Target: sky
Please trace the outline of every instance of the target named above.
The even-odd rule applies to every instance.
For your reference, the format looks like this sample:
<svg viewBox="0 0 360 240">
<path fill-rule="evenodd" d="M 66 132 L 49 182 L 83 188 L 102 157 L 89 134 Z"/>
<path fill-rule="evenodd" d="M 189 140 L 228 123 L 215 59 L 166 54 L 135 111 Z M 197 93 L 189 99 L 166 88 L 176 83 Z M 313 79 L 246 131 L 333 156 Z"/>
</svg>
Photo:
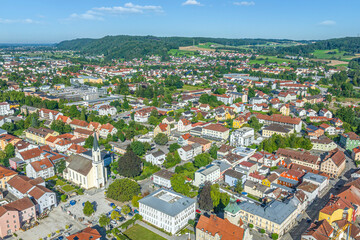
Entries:
<svg viewBox="0 0 360 240">
<path fill-rule="evenodd" d="M 360 17 L 358 13 L 360 6 L 360 0 L 250 0 L 246 1 L 238 0 L 100 0 L 1 0 L 0 11 L 0 43 L 52 43 L 79 38 L 99 38 L 109 35 L 137 35 L 207 37 L 240 38 L 266 38 L 304 40 L 317 40 L 350 36 L 358 36 L 360 32 Z"/>
</svg>

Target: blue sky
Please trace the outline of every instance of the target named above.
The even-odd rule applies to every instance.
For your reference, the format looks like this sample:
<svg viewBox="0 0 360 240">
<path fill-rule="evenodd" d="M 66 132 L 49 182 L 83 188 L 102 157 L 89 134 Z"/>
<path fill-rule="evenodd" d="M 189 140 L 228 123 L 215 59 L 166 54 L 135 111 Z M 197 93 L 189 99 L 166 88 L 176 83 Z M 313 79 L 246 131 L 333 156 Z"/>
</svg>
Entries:
<svg viewBox="0 0 360 240">
<path fill-rule="evenodd" d="M 1 0 L 0 15 L 0 43 L 55 43 L 63 40 L 86 37 L 99 38 L 108 35 L 144 35 L 167 36 L 193 36 L 239 38 L 272 38 L 303 39 L 324 39 L 348 36 L 356 36 L 360 34 L 360 16 L 358 12 L 360 5 L 360 0 L 251 0 L 247 1 L 235 0 L 97 0 Z"/>
</svg>

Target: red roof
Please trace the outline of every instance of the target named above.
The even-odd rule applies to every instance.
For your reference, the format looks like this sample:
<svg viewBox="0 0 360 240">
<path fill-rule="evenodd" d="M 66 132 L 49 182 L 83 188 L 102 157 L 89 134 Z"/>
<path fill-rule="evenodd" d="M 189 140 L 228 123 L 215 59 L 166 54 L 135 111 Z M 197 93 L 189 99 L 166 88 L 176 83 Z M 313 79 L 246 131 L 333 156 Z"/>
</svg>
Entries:
<svg viewBox="0 0 360 240">
<path fill-rule="evenodd" d="M 66 238 L 69 240 L 91 240 L 89 239 L 95 240 L 101 238 L 101 236 L 99 232 L 97 230 L 90 227 L 88 227 L 86 228 L 80 232 L 69 236 Z"/>
</svg>

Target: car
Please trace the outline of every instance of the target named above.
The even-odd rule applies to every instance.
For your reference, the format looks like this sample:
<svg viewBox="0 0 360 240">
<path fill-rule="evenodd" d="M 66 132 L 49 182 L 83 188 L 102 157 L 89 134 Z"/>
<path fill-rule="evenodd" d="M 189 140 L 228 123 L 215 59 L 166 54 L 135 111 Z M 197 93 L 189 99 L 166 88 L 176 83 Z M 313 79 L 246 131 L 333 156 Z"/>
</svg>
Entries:
<svg viewBox="0 0 360 240">
<path fill-rule="evenodd" d="M 129 214 L 128 212 L 128 216 L 132 217 L 133 215 L 134 214 L 130 212 Z"/>
<path fill-rule="evenodd" d="M 197 209 L 196 208 L 196 213 L 201 213 L 201 210 Z"/>
<path fill-rule="evenodd" d="M 124 217 L 120 217 L 119 221 L 122 222 L 126 220 L 126 218 Z"/>
<path fill-rule="evenodd" d="M 306 221 L 307 223 L 311 223 L 312 221 L 309 217 Z"/>
</svg>

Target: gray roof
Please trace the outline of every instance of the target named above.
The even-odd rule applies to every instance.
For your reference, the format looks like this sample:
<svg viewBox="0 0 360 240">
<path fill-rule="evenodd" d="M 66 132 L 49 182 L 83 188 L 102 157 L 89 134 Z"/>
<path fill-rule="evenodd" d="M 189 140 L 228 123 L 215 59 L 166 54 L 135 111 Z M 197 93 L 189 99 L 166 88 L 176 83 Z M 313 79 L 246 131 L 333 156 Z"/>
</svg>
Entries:
<svg viewBox="0 0 360 240">
<path fill-rule="evenodd" d="M 147 196 L 139 201 L 139 203 L 143 204 L 159 211 L 163 213 L 173 217 L 177 215 L 190 206 L 196 202 L 196 200 L 190 198 L 182 195 L 173 191 L 162 188 L 158 190 Z M 164 198 L 168 194 L 174 197 L 172 200 L 168 200 L 168 198 Z"/>
<path fill-rule="evenodd" d="M 320 175 L 309 172 L 307 173 L 303 176 L 303 180 L 306 181 L 304 180 L 314 181 L 320 184 L 327 180 L 327 177 Z"/>
<path fill-rule="evenodd" d="M 287 203 L 282 202 L 278 201 L 273 201 L 268 204 L 264 207 L 261 206 L 257 204 L 248 202 L 249 201 L 244 201 L 239 204 L 239 209 L 254 215 L 259 216 L 268 220 L 275 223 L 280 224 L 284 222 L 288 217 L 291 213 L 292 214 L 297 208 L 294 201 L 290 201 Z"/>
<path fill-rule="evenodd" d="M 206 176 L 207 175 L 208 175 L 221 168 L 217 165 L 211 164 L 209 165 L 204 168 L 202 168 L 196 171 Z"/>
<path fill-rule="evenodd" d="M 93 148 L 95 151 L 99 149 L 100 149 L 98 141 L 96 134 L 96 132 L 94 132 L 94 135 Z"/>
<path fill-rule="evenodd" d="M 220 172 L 222 172 L 232 167 L 231 165 L 224 161 L 216 160 L 217 161 L 213 161 L 212 163 L 218 165 L 220 168 Z"/>
<path fill-rule="evenodd" d="M 82 175 L 87 176 L 87 175 L 90 171 L 92 168 L 92 160 L 91 160 L 80 155 L 72 155 L 66 160 L 70 163 L 67 168 L 79 173 Z"/>
<path fill-rule="evenodd" d="M 162 178 L 164 178 L 170 180 L 171 178 L 175 173 L 169 171 L 165 169 L 163 169 L 153 174 Z"/>
<path fill-rule="evenodd" d="M 225 171 L 224 175 L 225 175 L 238 179 L 243 179 L 241 178 L 245 175 L 241 173 L 232 169 L 229 169 Z"/>
<path fill-rule="evenodd" d="M 159 150 L 158 151 L 151 153 L 155 158 L 156 158 L 160 156 L 165 155 L 165 153 L 163 151 Z"/>
</svg>

